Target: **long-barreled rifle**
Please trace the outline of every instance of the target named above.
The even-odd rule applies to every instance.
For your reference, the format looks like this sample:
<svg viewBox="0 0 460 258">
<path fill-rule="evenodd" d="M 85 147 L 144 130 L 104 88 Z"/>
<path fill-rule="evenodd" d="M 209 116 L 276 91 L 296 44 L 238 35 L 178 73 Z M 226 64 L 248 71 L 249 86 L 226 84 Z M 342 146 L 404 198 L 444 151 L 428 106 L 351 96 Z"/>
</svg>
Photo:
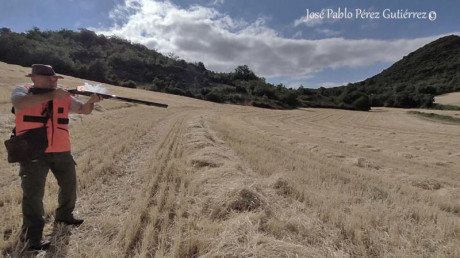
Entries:
<svg viewBox="0 0 460 258">
<path fill-rule="evenodd" d="M 91 96 L 92 94 L 96 94 L 104 98 L 105 99 L 112 99 L 117 100 L 134 103 L 160 107 L 165 108 L 169 107 L 168 106 L 167 104 L 158 103 L 154 102 L 136 99 L 107 94 L 98 93 L 96 92 L 86 91 L 84 87 L 85 86 L 79 86 L 75 89 L 68 90 L 68 92 L 76 95 L 80 95 Z"/>
</svg>

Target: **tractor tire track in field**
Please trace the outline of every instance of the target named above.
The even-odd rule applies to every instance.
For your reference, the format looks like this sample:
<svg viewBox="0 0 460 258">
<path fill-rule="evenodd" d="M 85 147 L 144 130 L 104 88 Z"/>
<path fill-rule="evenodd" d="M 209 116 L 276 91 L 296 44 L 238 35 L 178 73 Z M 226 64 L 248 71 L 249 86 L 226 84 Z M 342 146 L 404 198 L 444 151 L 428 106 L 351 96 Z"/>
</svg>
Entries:
<svg viewBox="0 0 460 258">
<path fill-rule="evenodd" d="M 156 149 L 151 147 L 157 144 L 160 133 L 160 128 L 168 126 L 169 119 L 162 117 L 150 126 L 142 129 L 142 133 L 138 134 L 135 141 L 129 144 L 129 148 L 118 154 L 105 172 L 96 179 L 99 183 L 92 184 L 88 183 L 86 189 L 82 190 L 82 195 L 79 199 L 77 206 L 82 217 L 87 219 L 82 230 L 77 230 L 72 236 L 69 249 L 77 248 L 89 250 L 97 250 L 98 256 L 111 254 L 115 256 L 120 256 L 120 250 L 112 247 L 110 243 L 114 241 L 120 233 L 121 227 L 132 214 L 132 206 L 141 194 L 142 187 L 146 176 L 145 172 L 155 150 Z M 109 248 L 99 250 L 101 242 L 107 244 Z M 78 254 L 79 250 L 72 250 L 70 253 Z M 89 241 L 84 239 L 92 239 Z M 78 242 L 78 246 L 74 245 Z"/>
<path fill-rule="evenodd" d="M 352 166 L 344 165 L 340 161 L 325 157 L 319 153 L 311 152 L 307 149 L 294 149 L 288 146 L 292 143 L 281 137 L 273 137 L 269 130 L 276 132 L 276 126 L 264 127 L 263 123 L 250 123 L 258 119 L 223 117 L 218 130 L 237 152 L 242 157 L 248 162 L 255 171 L 268 178 L 275 176 L 281 172 L 282 178 L 272 185 L 283 193 L 304 203 L 307 208 L 305 212 L 313 215 L 308 219 L 317 218 L 321 220 L 325 230 L 332 233 L 323 239 L 316 237 L 317 241 L 326 241 L 319 246 L 343 252 L 340 256 L 382 256 L 387 253 L 399 253 L 397 249 L 387 248 L 400 239 L 410 239 L 407 245 L 408 253 L 442 255 L 459 250 L 454 247 L 459 237 L 450 237 L 458 232 L 458 218 L 459 204 L 455 197 L 458 189 L 454 182 L 448 184 L 434 180 L 427 181 L 414 177 L 415 181 L 411 184 L 389 176 L 375 168 L 360 163 Z M 428 251 L 419 246 L 418 238 L 423 238 L 427 235 L 438 235 L 437 241 L 448 241 L 449 249 L 433 248 Z M 430 226 L 423 227 L 428 233 L 421 233 L 417 230 L 407 231 L 398 231 L 401 227 L 414 228 L 420 221 Z M 287 135 L 299 140 L 312 139 L 293 132 Z M 448 230 L 440 230 L 439 225 L 447 226 L 454 225 Z M 438 198 L 442 191 L 453 196 Z M 375 227 L 364 224 L 377 221 L 379 225 Z M 329 141 L 323 140 L 318 147 L 322 148 Z M 336 245 L 328 246 L 326 240 L 332 240 Z M 421 195 L 419 187 L 425 190 Z M 361 153 L 359 149 L 350 151 Z M 264 153 L 264 155 L 254 155 L 254 153 Z M 342 236 L 337 237 L 337 229 Z M 395 227 L 396 223 L 402 226 Z M 266 123 L 272 123 L 272 119 Z M 364 227 L 366 232 L 362 234 Z M 439 189 L 439 193 L 434 192 Z"/>
<path fill-rule="evenodd" d="M 168 130 L 168 133 L 162 140 L 151 157 L 151 163 L 147 165 L 145 172 L 145 177 L 139 197 L 131 208 L 132 213 L 124 224 L 122 230 L 117 237 L 117 241 L 121 244 L 122 255 L 126 257 L 139 256 L 153 256 L 158 252 L 161 256 L 168 253 L 172 250 L 174 244 L 172 240 L 171 232 L 175 226 L 174 222 L 176 216 L 182 217 L 178 204 L 183 197 L 185 184 L 182 180 L 182 174 L 185 170 L 181 164 L 182 151 L 181 147 L 183 139 L 184 121 L 184 117 L 175 120 Z"/>
<path fill-rule="evenodd" d="M 284 141 L 289 142 L 296 148 L 310 150 L 331 159 L 331 162 L 341 162 L 345 165 L 351 165 L 389 172 L 395 171 L 400 177 L 406 168 L 417 167 L 416 170 L 423 171 L 428 166 L 439 172 L 437 176 L 443 177 L 446 175 L 451 176 L 453 160 L 440 161 L 432 158 L 432 151 L 446 146 L 447 139 L 455 139 L 455 135 L 451 133 L 444 133 L 433 130 L 423 130 L 413 126 L 416 131 L 407 129 L 407 125 L 399 122 L 405 119 L 414 119 L 403 113 L 393 114 L 389 112 L 374 113 L 371 117 L 374 121 L 370 124 L 383 123 L 380 127 L 366 125 L 371 114 L 350 114 L 347 119 L 343 119 L 343 115 L 348 113 L 344 111 L 338 111 L 324 110 L 322 117 L 329 117 L 325 120 L 313 122 L 317 118 L 315 114 L 309 115 L 305 112 L 299 110 L 291 112 L 295 114 L 288 116 L 282 113 L 276 116 L 268 112 L 261 111 L 254 119 L 253 114 L 244 114 L 240 116 L 250 127 L 258 131 L 268 133 Z M 441 140 L 429 142 L 431 145 L 417 146 L 426 136 L 431 137 L 435 135 Z M 388 146 L 398 149 L 398 151 L 390 150 Z M 333 112 L 334 116 L 326 115 Z M 454 154 L 455 149 L 449 151 Z M 394 164 L 388 163 L 390 159 Z M 430 176 L 432 171 L 426 175 Z M 396 135 L 406 137 L 396 137 Z"/>
</svg>

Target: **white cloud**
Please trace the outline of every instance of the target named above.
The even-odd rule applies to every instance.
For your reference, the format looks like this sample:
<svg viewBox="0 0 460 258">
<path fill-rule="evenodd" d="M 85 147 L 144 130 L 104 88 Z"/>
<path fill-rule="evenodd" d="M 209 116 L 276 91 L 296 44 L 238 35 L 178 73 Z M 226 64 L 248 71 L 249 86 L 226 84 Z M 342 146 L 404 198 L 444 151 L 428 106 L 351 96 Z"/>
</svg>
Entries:
<svg viewBox="0 0 460 258">
<path fill-rule="evenodd" d="M 212 3 L 214 5 L 219 5 L 220 3 L 220 5 L 224 4 L 225 0 L 213 0 Z"/>
<path fill-rule="evenodd" d="M 297 26 L 303 25 L 309 27 L 318 27 L 322 25 L 328 25 L 333 24 L 339 21 L 339 19 L 334 19 L 326 17 L 318 17 L 308 16 L 306 15 L 299 18 L 294 21 L 294 27 L 299 27 Z"/>
<path fill-rule="evenodd" d="M 305 25 L 309 27 L 313 27 L 321 25 L 325 23 L 325 19 L 317 18 L 307 18 L 307 16 L 304 16 L 294 21 L 294 26 L 296 27 L 300 25 Z"/>
<path fill-rule="evenodd" d="M 329 29 L 326 28 L 322 29 L 318 28 L 314 30 L 319 33 L 328 37 L 334 37 L 340 35 L 341 33 L 340 31 L 336 31 Z"/>
<path fill-rule="evenodd" d="M 318 88 L 320 87 L 329 88 L 341 86 L 347 85 L 350 82 L 325 82 L 321 83 L 318 87 Z"/>
<path fill-rule="evenodd" d="M 302 31 L 298 31 L 291 37 L 294 38 L 301 38 L 303 36 L 303 32 Z"/>
<path fill-rule="evenodd" d="M 393 62 L 440 36 L 411 39 L 389 40 L 356 39 L 332 38 L 317 40 L 295 39 L 282 38 L 275 30 L 266 27 L 264 18 L 260 18 L 253 22 L 235 19 L 212 8 L 195 5 L 188 9 L 184 9 L 167 1 L 139 0 L 126 0 L 125 4 L 118 6 L 111 12 L 111 16 L 114 21 L 113 27 L 106 29 L 94 29 L 99 33 L 123 37 L 133 42 L 137 42 L 164 53 L 173 52 L 181 58 L 191 62 L 202 61 L 208 69 L 216 71 L 229 72 L 239 65 L 246 64 L 259 75 L 270 78 L 280 76 L 295 78 L 304 78 L 312 75 L 327 68 L 354 67 L 362 67 L 381 62 Z"/>
</svg>

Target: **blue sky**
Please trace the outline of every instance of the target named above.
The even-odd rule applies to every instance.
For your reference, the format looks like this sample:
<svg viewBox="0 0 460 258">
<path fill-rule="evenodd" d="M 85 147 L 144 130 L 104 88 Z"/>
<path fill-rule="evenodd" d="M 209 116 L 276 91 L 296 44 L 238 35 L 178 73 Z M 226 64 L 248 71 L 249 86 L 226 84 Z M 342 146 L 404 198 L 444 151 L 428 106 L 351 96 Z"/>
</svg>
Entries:
<svg viewBox="0 0 460 258">
<path fill-rule="evenodd" d="M 322 86 L 329 87 L 362 80 L 378 73 L 411 52 L 444 35 L 460 34 L 460 1 L 445 0 L 431 1 L 424 0 L 414 1 L 391 0 L 381 1 L 356 1 L 256 0 L 176 0 L 166 1 L 144 0 L 105 0 L 101 1 L 87 0 L 0 0 L 0 27 L 7 27 L 16 32 L 24 32 L 35 27 L 45 30 L 88 28 L 100 34 L 120 36 L 132 41 L 143 44 L 164 54 L 172 53 L 190 62 L 202 61 L 209 70 L 229 72 L 239 65 L 245 64 L 272 83 L 283 83 L 289 87 L 304 86 L 314 88 Z"/>
</svg>

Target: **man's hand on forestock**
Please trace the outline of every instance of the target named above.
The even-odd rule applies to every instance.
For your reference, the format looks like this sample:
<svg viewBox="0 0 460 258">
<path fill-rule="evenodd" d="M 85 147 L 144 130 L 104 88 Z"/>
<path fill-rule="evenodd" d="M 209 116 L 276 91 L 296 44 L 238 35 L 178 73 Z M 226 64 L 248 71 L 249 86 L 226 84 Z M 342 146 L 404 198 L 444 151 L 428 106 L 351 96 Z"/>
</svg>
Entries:
<svg viewBox="0 0 460 258">
<path fill-rule="evenodd" d="M 88 99 L 88 103 L 94 103 L 99 102 L 103 100 L 103 97 L 97 94 L 92 94 L 89 100 Z"/>
<path fill-rule="evenodd" d="M 101 101 L 104 98 L 101 96 L 96 94 L 92 94 L 90 98 L 88 100 L 82 107 L 80 111 L 81 114 L 90 114 L 94 108 L 94 103 Z"/>
</svg>

